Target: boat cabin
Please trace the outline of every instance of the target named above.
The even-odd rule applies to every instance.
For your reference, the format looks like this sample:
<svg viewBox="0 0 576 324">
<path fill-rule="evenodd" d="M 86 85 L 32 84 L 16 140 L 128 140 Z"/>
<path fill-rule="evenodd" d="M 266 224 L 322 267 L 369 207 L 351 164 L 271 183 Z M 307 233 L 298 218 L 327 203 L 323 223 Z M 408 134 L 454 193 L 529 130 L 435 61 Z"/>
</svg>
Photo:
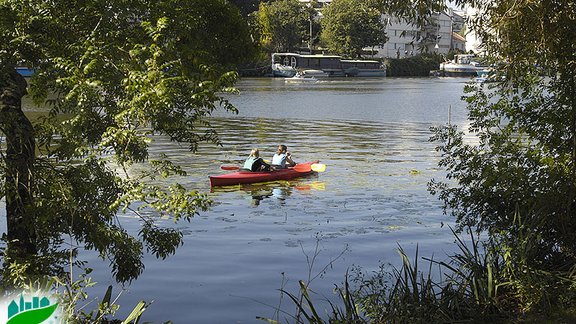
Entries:
<svg viewBox="0 0 576 324">
<path fill-rule="evenodd" d="M 478 65 L 478 62 L 476 62 L 473 60 L 476 56 L 473 54 L 456 54 L 458 55 L 454 55 L 454 63 L 459 64 L 467 64 Z"/>
</svg>

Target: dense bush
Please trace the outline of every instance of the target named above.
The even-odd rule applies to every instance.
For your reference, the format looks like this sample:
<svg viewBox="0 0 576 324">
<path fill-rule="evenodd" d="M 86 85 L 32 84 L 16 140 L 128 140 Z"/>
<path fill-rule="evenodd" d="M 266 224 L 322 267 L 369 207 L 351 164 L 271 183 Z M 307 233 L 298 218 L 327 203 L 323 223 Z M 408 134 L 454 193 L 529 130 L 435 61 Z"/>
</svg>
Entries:
<svg viewBox="0 0 576 324">
<path fill-rule="evenodd" d="M 439 64 L 442 60 L 440 56 L 436 55 L 418 55 L 405 58 L 395 59 L 387 59 L 385 64 L 387 68 L 387 76 L 394 77 L 417 76 L 421 77 L 430 75 L 430 71 L 437 70 L 439 69 Z"/>
</svg>

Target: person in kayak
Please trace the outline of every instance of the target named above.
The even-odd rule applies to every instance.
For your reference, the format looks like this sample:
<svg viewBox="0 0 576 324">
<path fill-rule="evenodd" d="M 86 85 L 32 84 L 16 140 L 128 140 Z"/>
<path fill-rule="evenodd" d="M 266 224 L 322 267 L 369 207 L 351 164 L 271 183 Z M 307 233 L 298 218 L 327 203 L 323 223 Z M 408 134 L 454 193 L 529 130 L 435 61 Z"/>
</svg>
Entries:
<svg viewBox="0 0 576 324">
<path fill-rule="evenodd" d="M 257 148 L 253 148 L 249 156 L 246 160 L 244 164 L 243 169 L 245 169 L 249 170 L 253 172 L 265 171 L 269 171 L 270 169 L 270 165 L 266 163 L 263 159 L 259 157 L 259 151 Z"/>
<path fill-rule="evenodd" d="M 273 168 L 281 169 L 285 168 L 289 166 L 292 167 L 296 165 L 296 163 L 292 160 L 291 153 L 287 151 L 287 146 L 285 145 L 279 145 L 278 149 L 277 150 L 272 159 L 272 163 L 271 163 Z"/>
</svg>

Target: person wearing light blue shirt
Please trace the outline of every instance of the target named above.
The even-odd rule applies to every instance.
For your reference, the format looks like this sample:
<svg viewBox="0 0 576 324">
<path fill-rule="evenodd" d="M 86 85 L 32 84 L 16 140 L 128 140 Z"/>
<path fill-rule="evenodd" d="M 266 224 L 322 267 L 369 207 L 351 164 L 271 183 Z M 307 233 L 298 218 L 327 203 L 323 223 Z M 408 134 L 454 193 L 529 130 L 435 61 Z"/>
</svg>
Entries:
<svg viewBox="0 0 576 324">
<path fill-rule="evenodd" d="M 275 168 L 285 168 L 289 166 L 292 167 L 296 165 L 296 163 L 292 160 L 291 153 L 287 151 L 287 146 L 285 145 L 279 145 L 278 149 L 274 155 L 272 159 L 271 165 Z"/>
</svg>

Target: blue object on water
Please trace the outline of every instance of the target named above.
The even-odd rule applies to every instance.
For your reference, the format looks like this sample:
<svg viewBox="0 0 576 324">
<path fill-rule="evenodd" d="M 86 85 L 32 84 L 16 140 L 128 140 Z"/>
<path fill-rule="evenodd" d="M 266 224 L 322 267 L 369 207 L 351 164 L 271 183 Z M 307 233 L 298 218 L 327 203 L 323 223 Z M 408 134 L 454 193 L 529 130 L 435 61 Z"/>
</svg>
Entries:
<svg viewBox="0 0 576 324">
<path fill-rule="evenodd" d="M 17 67 L 16 69 L 18 73 L 25 77 L 31 77 L 33 75 L 34 71 L 26 67 Z"/>
</svg>

